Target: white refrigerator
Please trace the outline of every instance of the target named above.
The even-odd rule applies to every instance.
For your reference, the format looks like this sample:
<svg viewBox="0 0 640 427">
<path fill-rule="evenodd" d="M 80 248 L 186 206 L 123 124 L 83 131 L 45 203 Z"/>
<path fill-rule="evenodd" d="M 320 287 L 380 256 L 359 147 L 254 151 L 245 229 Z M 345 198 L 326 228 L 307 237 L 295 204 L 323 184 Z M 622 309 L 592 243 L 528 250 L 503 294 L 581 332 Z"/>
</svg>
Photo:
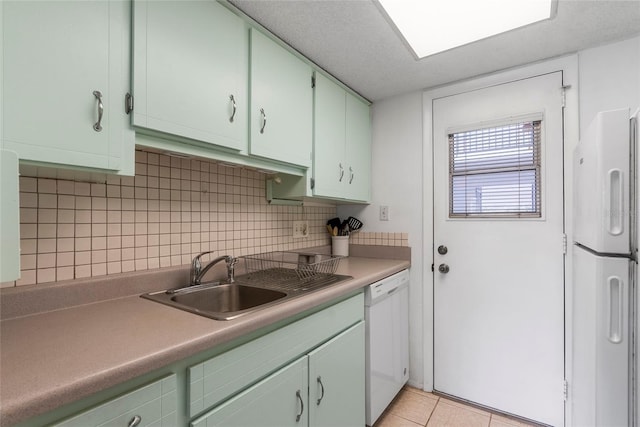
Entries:
<svg viewBox="0 0 640 427">
<path fill-rule="evenodd" d="M 631 426 L 636 424 L 637 397 L 635 347 L 635 338 L 637 321 L 636 308 L 637 254 L 636 155 L 638 114 L 631 118 L 628 109 L 600 112 L 582 136 L 574 154 L 574 236 L 575 244 L 573 252 L 573 373 L 569 393 L 572 404 L 573 426 Z"/>
</svg>

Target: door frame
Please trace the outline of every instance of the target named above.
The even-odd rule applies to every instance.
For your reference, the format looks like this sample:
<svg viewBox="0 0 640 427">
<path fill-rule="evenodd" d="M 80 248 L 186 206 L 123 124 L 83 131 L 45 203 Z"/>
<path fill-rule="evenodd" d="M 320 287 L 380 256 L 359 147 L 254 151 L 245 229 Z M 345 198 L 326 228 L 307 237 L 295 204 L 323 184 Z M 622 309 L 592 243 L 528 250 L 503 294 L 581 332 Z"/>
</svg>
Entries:
<svg viewBox="0 0 640 427">
<path fill-rule="evenodd" d="M 561 70 L 564 86 L 570 86 L 565 93 L 565 107 L 563 111 L 564 153 L 564 226 L 567 237 L 567 251 L 565 257 L 565 314 L 565 377 L 571 386 L 572 357 L 571 340 L 573 327 L 572 322 L 572 254 L 573 228 L 571 219 L 573 213 L 572 186 L 572 153 L 579 140 L 579 115 L 578 56 L 574 54 L 543 62 L 516 68 L 425 91 L 423 97 L 423 171 L 432 171 L 423 175 L 423 279 L 423 390 L 433 391 L 434 379 L 434 274 L 429 265 L 434 263 L 434 236 L 433 199 L 434 193 L 433 170 L 433 103 L 436 99 L 529 78 Z M 565 404 L 565 425 L 571 425 L 571 393 Z"/>
</svg>

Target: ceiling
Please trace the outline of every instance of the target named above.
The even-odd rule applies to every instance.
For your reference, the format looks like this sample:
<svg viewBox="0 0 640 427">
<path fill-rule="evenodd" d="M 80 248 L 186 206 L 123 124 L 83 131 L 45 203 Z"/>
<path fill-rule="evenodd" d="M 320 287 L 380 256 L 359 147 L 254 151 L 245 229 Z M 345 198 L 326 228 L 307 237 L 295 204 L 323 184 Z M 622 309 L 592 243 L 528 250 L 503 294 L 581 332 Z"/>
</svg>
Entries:
<svg viewBox="0 0 640 427">
<path fill-rule="evenodd" d="M 399 94 L 436 86 L 573 52 L 640 34 L 640 0 L 559 0 L 556 18 L 518 29 L 422 59 L 417 61 L 372 0 L 230 0 L 231 3 L 345 84 L 369 100 L 375 101 Z M 455 1 L 451 0 L 427 0 L 432 1 Z"/>
</svg>

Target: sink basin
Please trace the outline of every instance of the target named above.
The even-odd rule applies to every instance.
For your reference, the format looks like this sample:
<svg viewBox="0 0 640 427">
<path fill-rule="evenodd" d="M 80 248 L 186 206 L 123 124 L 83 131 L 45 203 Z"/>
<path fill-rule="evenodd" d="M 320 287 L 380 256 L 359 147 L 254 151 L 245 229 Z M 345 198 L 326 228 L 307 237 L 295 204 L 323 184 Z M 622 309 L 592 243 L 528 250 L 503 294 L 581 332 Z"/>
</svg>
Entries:
<svg viewBox="0 0 640 427">
<path fill-rule="evenodd" d="M 286 292 L 238 284 L 219 284 L 215 283 L 207 285 L 188 287 L 177 290 L 165 291 L 143 295 L 143 297 L 168 305 L 218 320 L 231 320 L 241 315 L 275 302 L 287 296 Z"/>
<path fill-rule="evenodd" d="M 176 308 L 217 320 L 231 320 L 259 309 L 263 309 L 324 288 L 352 278 L 348 276 L 332 274 L 319 275 L 312 280 L 301 280 L 296 274 L 294 270 L 287 270 L 289 278 L 280 271 L 276 276 L 273 271 L 266 270 L 238 276 L 233 284 L 222 282 L 210 282 L 199 285 L 189 286 L 141 295 L 142 297 Z"/>
</svg>

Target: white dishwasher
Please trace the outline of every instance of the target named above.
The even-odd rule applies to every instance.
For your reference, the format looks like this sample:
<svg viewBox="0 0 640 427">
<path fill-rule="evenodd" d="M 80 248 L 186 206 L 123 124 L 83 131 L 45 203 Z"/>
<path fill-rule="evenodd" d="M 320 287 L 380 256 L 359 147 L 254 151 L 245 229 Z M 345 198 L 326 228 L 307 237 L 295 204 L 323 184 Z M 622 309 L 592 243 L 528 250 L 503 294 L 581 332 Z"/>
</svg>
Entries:
<svg viewBox="0 0 640 427">
<path fill-rule="evenodd" d="M 371 427 L 408 380 L 409 356 L 409 322 L 408 313 L 409 273 L 407 269 L 372 284 L 366 288 L 365 295 L 366 343 L 366 424 Z"/>
</svg>

